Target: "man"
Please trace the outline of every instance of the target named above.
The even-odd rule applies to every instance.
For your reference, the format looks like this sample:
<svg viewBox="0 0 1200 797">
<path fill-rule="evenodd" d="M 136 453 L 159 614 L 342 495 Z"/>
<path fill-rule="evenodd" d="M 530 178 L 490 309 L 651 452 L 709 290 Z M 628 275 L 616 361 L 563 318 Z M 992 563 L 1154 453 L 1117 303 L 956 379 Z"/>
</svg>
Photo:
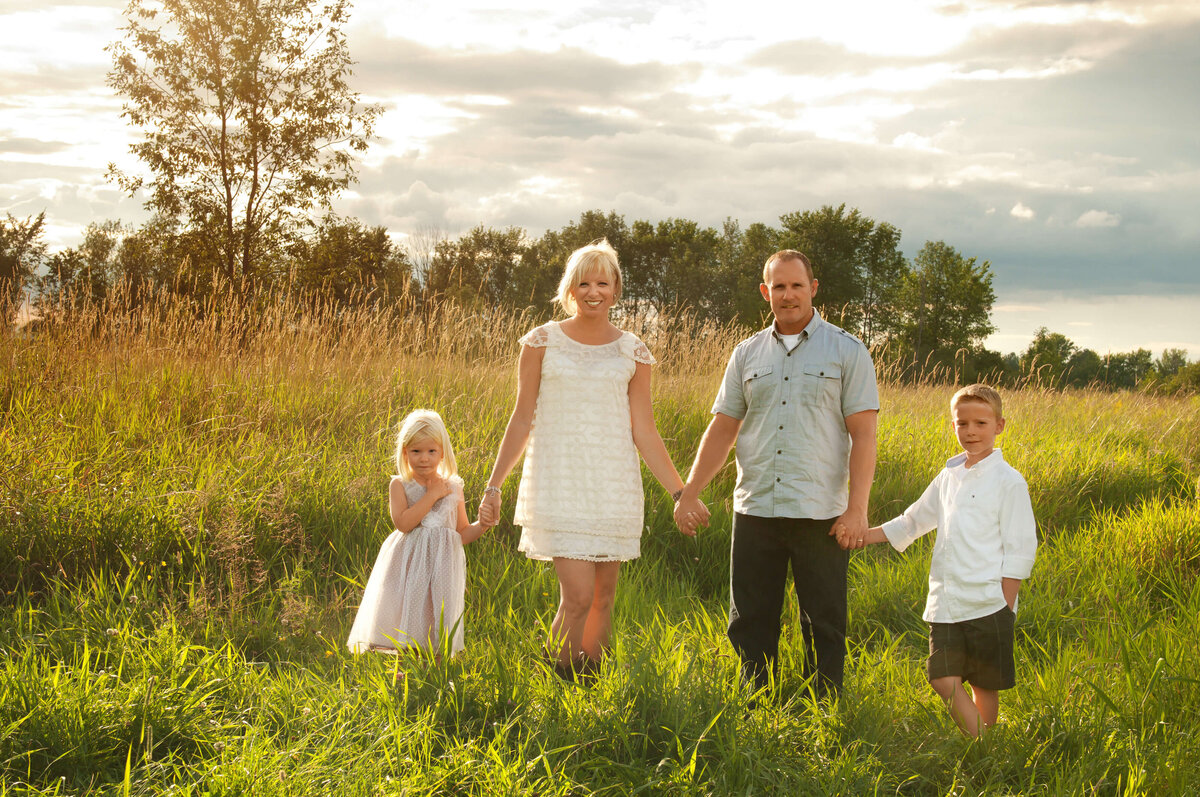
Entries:
<svg viewBox="0 0 1200 797">
<path fill-rule="evenodd" d="M 775 667 L 787 570 L 791 563 L 805 644 L 803 677 L 815 677 L 817 695 L 841 692 L 845 651 L 847 553 L 833 536 L 835 526 L 851 541 L 866 535 L 868 498 L 875 468 L 878 394 L 871 356 L 859 340 L 821 318 L 811 305 L 818 288 L 809 260 L 799 251 L 785 250 L 772 255 L 765 264 L 760 293 L 770 305 L 775 323 L 739 344 L 732 355 L 687 482 L 676 504 L 675 519 L 685 532 L 708 517 L 698 495 L 723 466 L 735 441 L 738 478 L 734 498 L 729 637 L 741 659 L 743 678 L 760 688 L 768 684 Z"/>
</svg>

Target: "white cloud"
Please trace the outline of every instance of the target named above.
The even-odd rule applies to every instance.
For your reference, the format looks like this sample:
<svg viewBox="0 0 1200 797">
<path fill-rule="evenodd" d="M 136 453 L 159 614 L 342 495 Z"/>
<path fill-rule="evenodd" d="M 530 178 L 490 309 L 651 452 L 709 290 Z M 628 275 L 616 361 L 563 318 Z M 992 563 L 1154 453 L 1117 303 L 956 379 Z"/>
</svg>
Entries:
<svg viewBox="0 0 1200 797">
<path fill-rule="evenodd" d="M 1121 221 L 1121 214 L 1110 213 L 1106 211 L 1092 209 L 1082 214 L 1075 222 L 1076 227 L 1084 228 L 1115 227 L 1119 225 Z"/>
<path fill-rule="evenodd" d="M 1021 202 L 1018 202 L 1010 211 L 1010 215 L 1021 220 L 1031 220 L 1036 216 L 1035 211 Z"/>
</svg>

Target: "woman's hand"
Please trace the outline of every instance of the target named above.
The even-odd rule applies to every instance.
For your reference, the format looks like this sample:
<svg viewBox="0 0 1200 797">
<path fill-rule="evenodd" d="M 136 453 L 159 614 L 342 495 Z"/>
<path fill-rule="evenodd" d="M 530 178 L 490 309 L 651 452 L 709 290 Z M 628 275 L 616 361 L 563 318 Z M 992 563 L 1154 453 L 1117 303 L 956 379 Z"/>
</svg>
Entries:
<svg viewBox="0 0 1200 797">
<path fill-rule="evenodd" d="M 478 521 L 487 527 L 491 527 L 497 524 L 499 520 L 501 508 L 501 495 L 499 490 L 487 490 L 483 498 L 480 503 L 478 513 Z"/>
<path fill-rule="evenodd" d="M 699 527 L 708 525 L 710 514 L 705 504 L 697 498 L 692 499 L 683 499 L 675 506 L 674 515 L 676 523 L 681 533 L 690 536 L 696 536 Z"/>
</svg>

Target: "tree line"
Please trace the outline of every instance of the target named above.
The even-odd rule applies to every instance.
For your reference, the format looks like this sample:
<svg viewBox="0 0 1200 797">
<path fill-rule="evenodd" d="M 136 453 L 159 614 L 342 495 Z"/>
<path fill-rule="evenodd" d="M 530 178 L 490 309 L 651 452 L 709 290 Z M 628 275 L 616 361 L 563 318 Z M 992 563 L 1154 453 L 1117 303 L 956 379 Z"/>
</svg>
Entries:
<svg viewBox="0 0 1200 797">
<path fill-rule="evenodd" d="M 562 266 L 571 250 L 604 237 L 620 252 L 625 278 L 622 312 L 649 315 L 687 311 L 714 323 L 766 324 L 766 307 L 757 290 L 765 258 L 783 248 L 799 249 L 811 258 L 820 287 L 815 303 L 825 317 L 861 337 L 896 379 L 951 373 L 955 379 L 1006 381 L 1037 375 L 1044 383 L 1125 386 L 1193 379 L 1192 365 L 1174 349 L 1155 362 L 1141 352 L 1102 358 L 1044 330 L 1021 356 L 986 349 L 995 297 L 990 266 L 942 241 L 927 241 L 910 261 L 900 252 L 900 229 L 843 204 L 782 214 L 775 226 L 727 219 L 719 229 L 682 218 L 628 221 L 616 211 L 588 210 L 562 228 L 534 237 L 521 228 L 478 226 L 455 238 L 427 229 L 398 245 L 386 229 L 332 214 L 332 200 L 355 180 L 355 154 L 366 151 L 380 107 L 363 104 L 349 83 L 352 65 L 343 29 L 348 19 L 349 0 L 130 0 L 120 38 L 107 47 L 113 61 L 107 83 L 124 98 L 123 115 L 143 136 L 129 148 L 141 164 L 140 172 L 109 165 L 109 177 L 132 195 L 142 190 L 152 219 L 137 229 L 112 220 L 89 224 L 80 245 L 49 253 L 43 237 L 46 215 L 0 221 L 0 282 L 59 308 L 104 301 L 117 288 L 134 307 L 151 292 L 206 298 L 219 283 L 250 291 L 286 288 L 336 306 L 359 302 L 457 302 L 464 306 L 510 308 L 548 317 Z"/>
<path fill-rule="evenodd" d="M 628 221 L 618 212 L 587 211 L 563 227 L 534 238 L 519 227 L 496 228 L 479 225 L 456 238 L 428 229 L 398 244 L 385 228 L 330 215 L 259 256 L 249 290 L 286 288 L 337 306 L 406 301 L 416 306 L 446 301 L 480 309 L 503 308 L 549 318 L 562 268 L 571 251 L 600 238 L 609 239 L 621 256 L 625 282 L 620 312 L 643 315 L 689 312 L 706 322 L 762 326 L 768 322 L 767 307 L 758 293 L 763 263 L 776 250 L 792 247 L 810 255 L 820 287 L 814 303 L 824 316 L 862 338 L 895 378 L 914 380 L 942 373 L 966 382 L 984 378 L 1005 384 L 1031 378 L 1050 386 L 1093 386 L 1175 392 L 1200 389 L 1200 362 L 1189 363 L 1185 350 L 1168 349 L 1157 359 L 1146 349 L 1102 356 L 1042 327 L 1023 353 L 1000 354 L 982 345 L 994 329 L 990 312 L 995 298 L 990 263 L 966 256 L 944 241 L 927 241 L 911 261 L 900 252 L 900 229 L 842 205 L 782 214 L 777 226 L 726 220 L 719 229 L 685 219 Z M 157 217 L 136 230 L 113 220 L 89 225 L 80 244 L 49 254 L 42 238 L 45 214 L 21 220 L 10 215 L 0 223 L 0 278 L 29 287 L 41 303 L 100 303 L 120 286 L 133 304 L 152 291 L 204 298 L 221 274 L 208 242 L 179 222 Z"/>
</svg>

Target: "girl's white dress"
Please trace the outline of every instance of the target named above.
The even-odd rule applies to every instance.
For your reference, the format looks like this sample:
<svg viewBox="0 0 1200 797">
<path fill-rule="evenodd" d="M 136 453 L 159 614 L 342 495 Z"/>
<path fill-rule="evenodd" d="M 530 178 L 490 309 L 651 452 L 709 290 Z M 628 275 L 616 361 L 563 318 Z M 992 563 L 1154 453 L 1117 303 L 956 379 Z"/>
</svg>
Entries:
<svg viewBox="0 0 1200 797">
<path fill-rule="evenodd" d="M 614 342 L 600 345 L 581 344 L 567 336 L 555 320 L 531 330 L 519 340 L 523 345 L 545 348 L 534 420 L 526 449 L 514 520 L 523 527 L 519 547 L 529 558 L 544 560 L 560 557 L 590 561 L 623 561 L 639 557 L 643 524 L 643 495 L 639 457 L 632 436 L 628 388 L 638 363 L 656 362 L 643 342 L 628 331 Z"/>
<path fill-rule="evenodd" d="M 417 527 L 406 533 L 395 530 L 384 541 L 371 572 L 347 644 L 352 652 L 363 652 L 373 646 L 401 649 L 418 646 L 437 651 L 441 649 L 443 633 L 451 633 L 450 652 L 463 650 L 463 621 L 465 582 L 465 559 L 461 537 L 456 530 L 458 503 L 462 498 L 463 481 L 454 475 L 452 493 L 436 502 Z M 427 488 L 413 481 L 402 481 L 409 507 L 420 500 Z"/>
</svg>

